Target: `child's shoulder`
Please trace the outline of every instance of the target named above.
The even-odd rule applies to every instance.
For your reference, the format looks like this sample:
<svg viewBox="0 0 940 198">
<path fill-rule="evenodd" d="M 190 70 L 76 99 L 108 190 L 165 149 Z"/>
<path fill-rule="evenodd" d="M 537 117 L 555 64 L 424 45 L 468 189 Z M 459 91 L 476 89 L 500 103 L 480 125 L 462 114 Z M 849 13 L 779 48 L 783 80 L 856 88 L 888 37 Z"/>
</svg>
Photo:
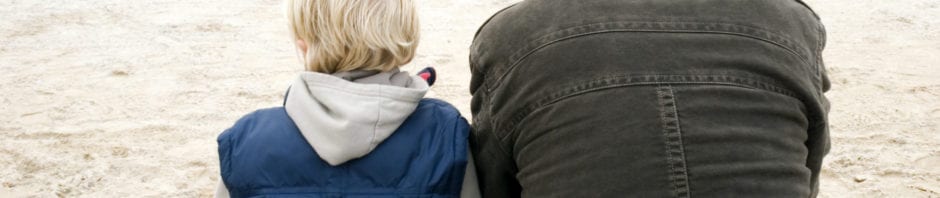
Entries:
<svg viewBox="0 0 940 198">
<path fill-rule="evenodd" d="M 435 122 L 454 123 L 467 123 L 466 119 L 461 115 L 458 109 L 449 103 L 445 101 L 439 99 L 429 98 L 423 98 L 416 109 L 412 114 L 412 117 L 421 120 L 425 120 L 424 122 L 435 120 Z"/>
<path fill-rule="evenodd" d="M 287 118 L 287 114 L 284 107 L 272 107 L 266 108 L 258 109 L 241 117 L 236 123 L 236 124 L 244 122 L 254 122 L 272 119 Z"/>
<path fill-rule="evenodd" d="M 420 105 L 436 105 L 442 107 L 448 107 L 453 108 L 453 105 L 447 102 L 440 99 L 434 98 L 422 98 L 419 104 Z"/>
<path fill-rule="evenodd" d="M 436 111 L 438 111 L 449 114 L 460 115 L 459 111 L 451 104 L 445 101 L 439 99 L 433 98 L 423 98 L 420 102 L 418 106 L 418 109 L 424 109 L 422 108 L 432 109 Z"/>
<path fill-rule="evenodd" d="M 260 124 L 265 123 L 269 124 L 281 122 L 290 121 L 286 111 L 283 107 L 272 107 L 270 108 L 265 108 L 256 110 L 250 113 L 244 115 L 240 118 L 228 129 L 224 131 L 220 136 L 225 136 L 232 135 L 249 131 Z"/>
</svg>

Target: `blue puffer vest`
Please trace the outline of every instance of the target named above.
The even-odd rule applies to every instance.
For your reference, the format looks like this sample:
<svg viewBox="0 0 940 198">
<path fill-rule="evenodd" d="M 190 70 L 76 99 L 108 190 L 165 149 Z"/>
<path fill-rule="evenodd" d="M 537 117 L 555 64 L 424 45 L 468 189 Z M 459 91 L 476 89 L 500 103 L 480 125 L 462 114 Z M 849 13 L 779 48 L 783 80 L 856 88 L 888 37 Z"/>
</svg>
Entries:
<svg viewBox="0 0 940 198">
<path fill-rule="evenodd" d="M 258 110 L 244 117 L 218 137 L 219 154 L 222 178 L 232 197 L 459 197 L 467 161 L 467 142 L 469 127 L 466 121 L 453 106 L 443 101 L 432 99 L 422 99 L 417 108 L 395 132 L 368 155 L 337 166 L 331 166 L 322 160 L 301 134 L 283 107 Z"/>
</svg>

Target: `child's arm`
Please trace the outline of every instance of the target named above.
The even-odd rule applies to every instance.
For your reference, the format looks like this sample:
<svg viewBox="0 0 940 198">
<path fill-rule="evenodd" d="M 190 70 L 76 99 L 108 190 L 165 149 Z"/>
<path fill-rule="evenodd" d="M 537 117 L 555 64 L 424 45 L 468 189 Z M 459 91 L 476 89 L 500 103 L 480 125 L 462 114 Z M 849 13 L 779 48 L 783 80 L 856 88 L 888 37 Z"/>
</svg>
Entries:
<svg viewBox="0 0 940 198">
<path fill-rule="evenodd" d="M 467 164 L 463 184 L 461 189 L 460 198 L 481 198 L 479 187 L 475 166 L 472 154 L 468 147 L 468 152 L 467 156 L 468 156 Z"/>
<path fill-rule="evenodd" d="M 216 191 L 215 196 L 215 198 L 229 198 L 230 196 L 227 188 L 224 183 L 222 179 L 220 177 L 219 182 L 219 184 Z"/>
</svg>

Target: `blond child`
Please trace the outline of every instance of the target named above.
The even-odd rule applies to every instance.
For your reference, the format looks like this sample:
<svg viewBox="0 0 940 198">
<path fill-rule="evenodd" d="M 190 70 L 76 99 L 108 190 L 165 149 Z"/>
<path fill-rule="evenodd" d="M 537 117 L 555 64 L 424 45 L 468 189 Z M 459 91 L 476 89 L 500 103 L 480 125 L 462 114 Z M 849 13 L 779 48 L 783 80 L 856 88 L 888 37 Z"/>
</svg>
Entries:
<svg viewBox="0 0 940 198">
<path fill-rule="evenodd" d="M 400 67 L 413 59 L 419 39 L 419 27 L 414 2 L 410 0 L 286 0 L 289 26 L 306 70 L 293 83 L 285 97 L 284 106 L 258 110 L 243 117 L 218 137 L 221 177 L 217 197 L 264 197 L 275 196 L 308 197 L 479 197 L 468 144 L 469 126 L 454 107 L 444 101 L 424 98 L 429 86 L 419 77 L 400 71 Z"/>
</svg>

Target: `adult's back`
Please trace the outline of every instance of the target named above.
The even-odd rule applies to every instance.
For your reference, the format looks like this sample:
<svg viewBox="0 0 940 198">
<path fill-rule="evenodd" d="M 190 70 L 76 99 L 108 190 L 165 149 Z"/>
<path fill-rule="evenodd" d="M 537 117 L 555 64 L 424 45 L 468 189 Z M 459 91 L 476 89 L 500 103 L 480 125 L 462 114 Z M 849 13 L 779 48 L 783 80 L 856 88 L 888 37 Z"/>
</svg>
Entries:
<svg viewBox="0 0 940 198">
<path fill-rule="evenodd" d="M 822 93 L 829 87 L 821 57 L 825 39 L 825 30 L 814 13 L 800 1 L 759 0 L 751 1 L 721 0 L 682 1 L 638 0 L 600 0 L 594 1 L 528 0 L 497 13 L 479 31 L 471 48 L 473 135 L 471 145 L 477 159 L 481 188 L 485 197 L 618 197 L 626 195 L 641 197 L 685 197 L 770 196 L 803 197 L 816 196 L 821 162 L 829 147 L 827 124 L 828 103 Z"/>
</svg>

